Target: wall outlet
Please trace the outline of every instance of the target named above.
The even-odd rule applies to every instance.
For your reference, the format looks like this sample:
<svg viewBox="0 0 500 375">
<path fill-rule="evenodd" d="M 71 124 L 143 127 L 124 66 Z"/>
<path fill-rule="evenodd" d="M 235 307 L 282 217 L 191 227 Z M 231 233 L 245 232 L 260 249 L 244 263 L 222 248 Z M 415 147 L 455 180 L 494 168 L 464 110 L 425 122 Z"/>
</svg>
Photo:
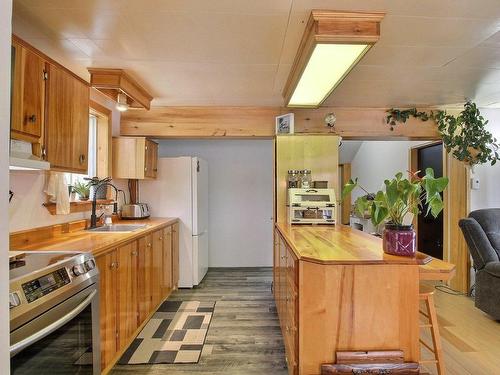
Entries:
<svg viewBox="0 0 500 375">
<path fill-rule="evenodd" d="M 471 189 L 474 190 L 479 190 L 480 188 L 480 181 L 479 177 L 473 176 L 475 177 L 471 177 Z"/>
</svg>

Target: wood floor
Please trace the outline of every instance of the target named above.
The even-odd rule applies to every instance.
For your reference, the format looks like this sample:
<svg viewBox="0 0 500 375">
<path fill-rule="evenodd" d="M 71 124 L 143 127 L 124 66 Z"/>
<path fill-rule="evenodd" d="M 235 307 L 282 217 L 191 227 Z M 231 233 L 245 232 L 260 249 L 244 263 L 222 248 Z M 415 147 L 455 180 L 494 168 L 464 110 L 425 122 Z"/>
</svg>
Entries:
<svg viewBox="0 0 500 375">
<path fill-rule="evenodd" d="M 474 301 L 470 297 L 452 295 L 436 290 L 435 295 L 435 303 L 438 316 L 439 327 L 443 346 L 447 375 L 495 375 L 500 374 L 500 322 L 494 321 L 474 306 Z M 432 374 L 437 374 L 436 367 L 428 365 L 427 370 Z M 422 350 L 422 355 L 429 357 L 429 353 Z M 430 335 L 426 334 L 426 341 L 430 343 Z"/>
<path fill-rule="evenodd" d="M 173 293 L 170 299 L 177 300 L 217 301 L 213 318 L 207 337 L 205 349 L 198 364 L 190 365 L 139 365 L 117 366 L 113 369 L 112 374 L 197 374 L 241 374 L 286 375 L 283 343 L 273 299 L 270 289 L 272 278 L 272 268 L 245 268 L 217 269 L 211 269 L 200 286 L 191 290 L 183 289 Z M 435 290 L 435 300 L 448 375 L 493 375 L 500 374 L 500 322 L 493 321 L 486 315 L 474 307 L 473 301 L 468 297 L 451 295 Z M 438 374 L 433 366 L 428 366 L 427 371 L 432 374 Z M 430 335 L 423 333 L 429 343 Z M 424 356 L 430 355 L 423 351 Z"/>
<path fill-rule="evenodd" d="M 180 300 L 216 301 L 214 315 L 207 335 L 205 347 L 198 364 L 170 365 L 138 365 L 116 366 L 110 374 L 194 374 L 198 373 L 209 374 L 270 374 L 283 375 L 287 374 L 285 364 L 284 347 L 273 297 L 271 292 L 272 268 L 236 268 L 224 269 L 210 268 L 202 283 L 195 289 L 181 289 L 172 294 L 169 299 Z"/>
</svg>

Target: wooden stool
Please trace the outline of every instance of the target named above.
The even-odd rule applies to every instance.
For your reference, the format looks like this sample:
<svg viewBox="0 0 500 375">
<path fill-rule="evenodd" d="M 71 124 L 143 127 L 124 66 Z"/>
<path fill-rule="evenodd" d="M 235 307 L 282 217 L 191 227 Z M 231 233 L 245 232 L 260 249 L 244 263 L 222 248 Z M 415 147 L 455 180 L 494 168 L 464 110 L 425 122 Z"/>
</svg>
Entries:
<svg viewBox="0 0 500 375">
<path fill-rule="evenodd" d="M 434 288 L 420 285 L 419 299 L 425 301 L 426 308 L 426 312 L 420 310 L 419 313 L 427 318 L 428 322 L 427 324 L 420 324 L 420 328 L 430 328 L 432 337 L 432 341 L 433 347 L 432 347 L 420 338 L 420 343 L 428 349 L 434 354 L 434 360 L 421 360 L 420 364 L 431 363 L 435 363 L 439 375 L 445 375 L 445 369 L 442 348 L 438 325 L 437 316 L 434 303 Z"/>
</svg>

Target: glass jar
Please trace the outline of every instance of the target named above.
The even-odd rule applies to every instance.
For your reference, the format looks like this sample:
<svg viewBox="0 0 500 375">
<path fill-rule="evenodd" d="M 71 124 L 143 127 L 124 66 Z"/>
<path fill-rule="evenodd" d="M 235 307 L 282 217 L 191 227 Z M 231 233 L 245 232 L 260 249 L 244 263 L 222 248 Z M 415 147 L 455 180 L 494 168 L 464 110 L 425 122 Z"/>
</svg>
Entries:
<svg viewBox="0 0 500 375">
<path fill-rule="evenodd" d="M 312 187 L 312 183 L 311 170 L 306 169 L 301 171 L 300 172 L 300 187 L 303 189 L 309 189 Z"/>
<path fill-rule="evenodd" d="M 299 188 L 300 179 L 299 172 L 298 170 L 288 170 L 288 175 L 287 182 L 288 188 Z"/>
</svg>

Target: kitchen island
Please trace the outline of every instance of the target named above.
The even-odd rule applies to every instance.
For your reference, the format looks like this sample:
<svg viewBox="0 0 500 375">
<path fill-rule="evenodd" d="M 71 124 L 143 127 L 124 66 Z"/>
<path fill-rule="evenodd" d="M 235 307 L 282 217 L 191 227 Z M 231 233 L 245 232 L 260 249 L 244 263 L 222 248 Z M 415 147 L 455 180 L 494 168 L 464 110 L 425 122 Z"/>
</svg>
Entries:
<svg viewBox="0 0 500 375">
<path fill-rule="evenodd" d="M 383 252 L 381 239 L 343 225 L 327 226 L 293 226 L 279 222 L 275 228 L 273 289 L 285 343 L 289 374 L 320 374 L 321 363 L 335 363 L 335 352 L 347 350 L 402 350 L 406 361 L 419 362 L 418 298 L 421 257 L 411 258 L 388 255 Z"/>
</svg>

